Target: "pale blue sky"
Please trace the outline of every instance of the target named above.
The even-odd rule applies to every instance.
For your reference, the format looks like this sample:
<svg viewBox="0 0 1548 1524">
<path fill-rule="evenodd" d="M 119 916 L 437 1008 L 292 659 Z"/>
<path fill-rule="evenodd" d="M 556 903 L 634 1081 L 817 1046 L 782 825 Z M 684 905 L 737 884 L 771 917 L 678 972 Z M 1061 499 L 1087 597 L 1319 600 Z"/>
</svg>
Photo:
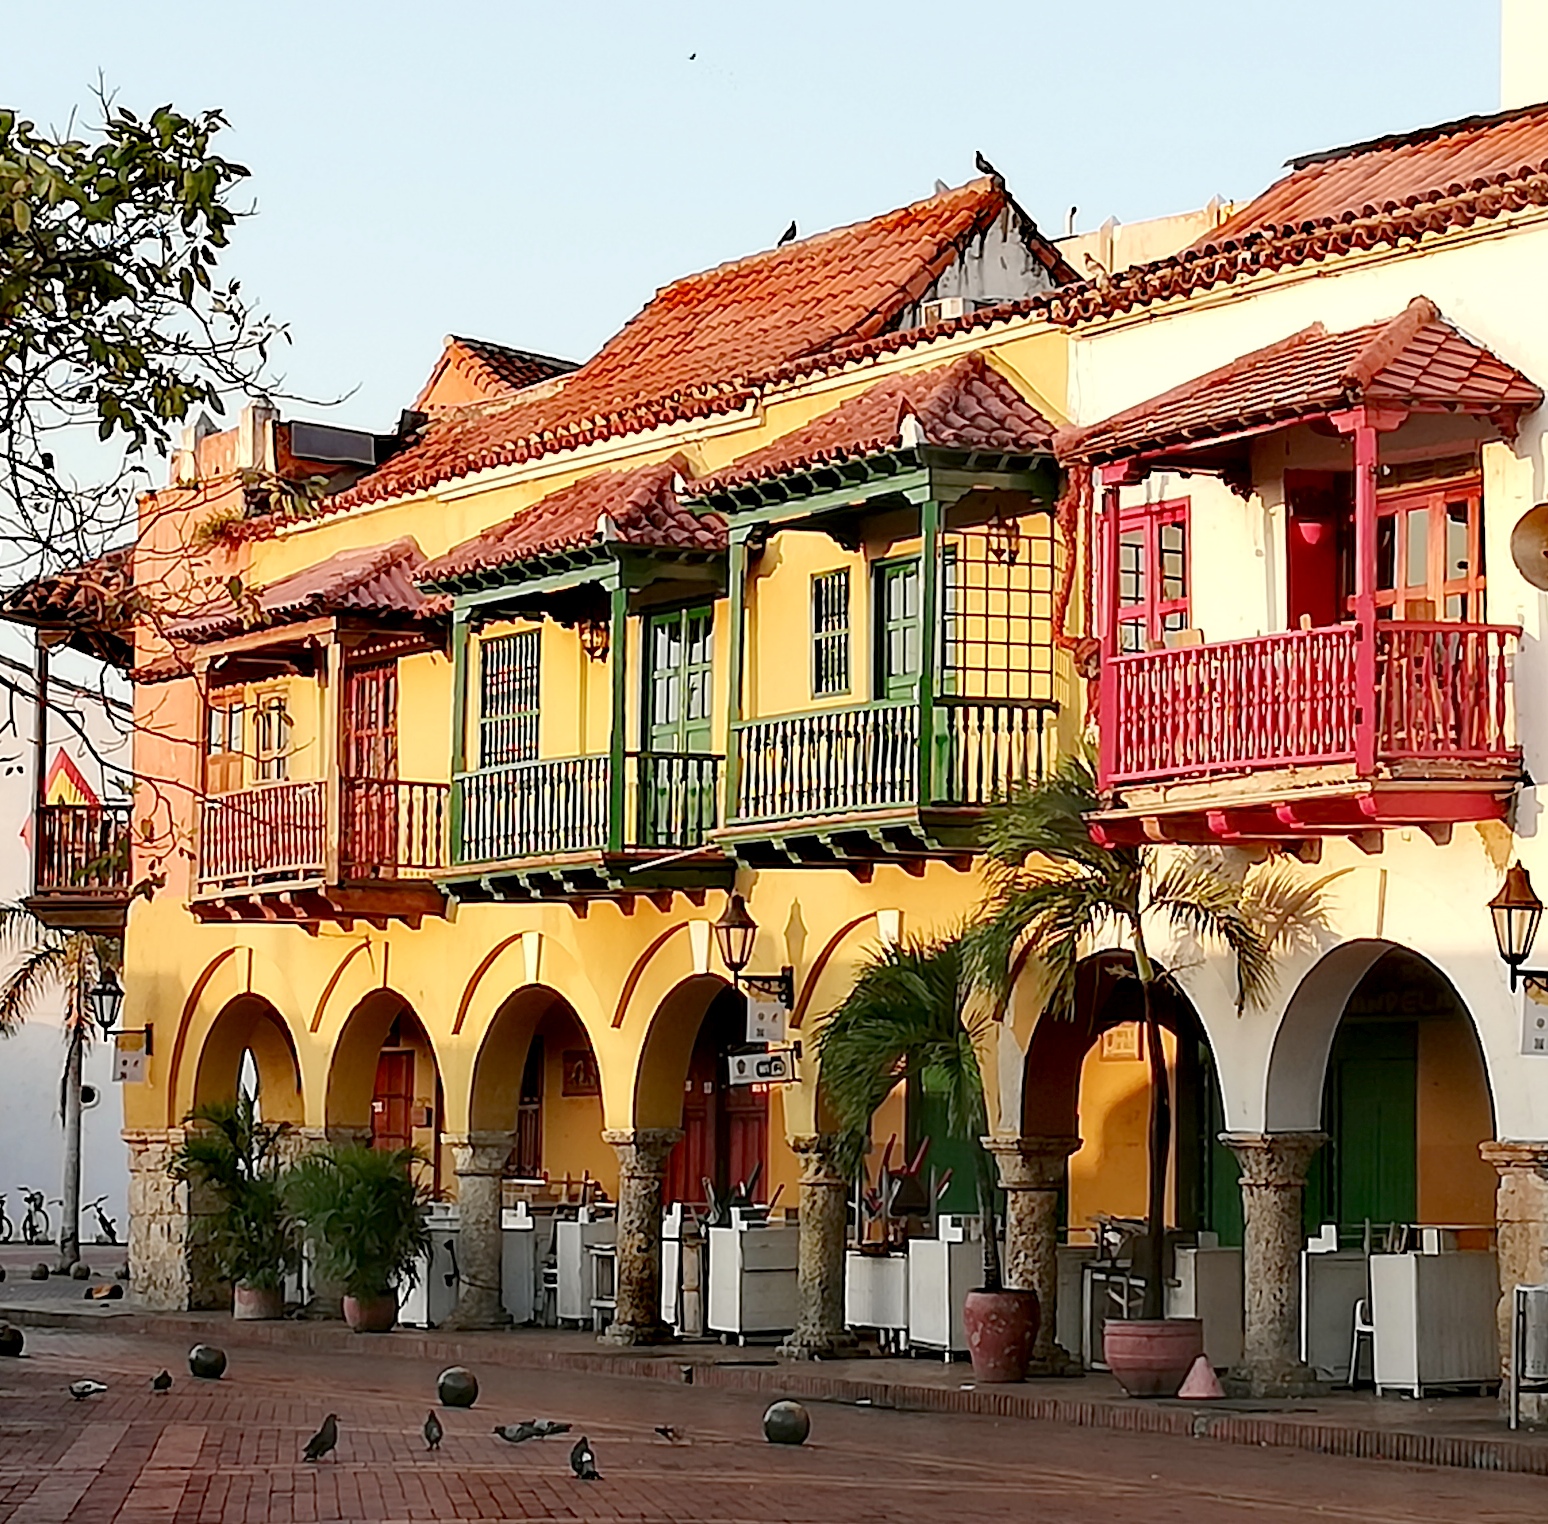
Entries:
<svg viewBox="0 0 1548 1524">
<path fill-rule="evenodd" d="M 246 3 L 0 4 L 0 100 L 43 122 L 60 122 L 101 72 L 133 108 L 222 106 L 234 124 L 226 150 L 249 166 L 258 215 L 240 228 L 232 264 L 252 296 L 293 327 L 289 385 L 312 395 L 357 390 L 336 421 L 384 429 L 412 399 L 448 332 L 463 332 L 583 359 L 668 279 L 770 245 L 794 216 L 803 233 L 858 219 L 970 177 L 980 147 L 1003 171 L 1020 202 L 1054 234 L 1074 203 L 1083 229 L 1116 215 L 1125 222 L 1256 191 L 1293 154 L 1497 107 L 1498 0 L 1107 0 L 1101 5 L 994 0 L 972 5 L 791 0 L 787 3 L 553 4 Z"/>
</svg>

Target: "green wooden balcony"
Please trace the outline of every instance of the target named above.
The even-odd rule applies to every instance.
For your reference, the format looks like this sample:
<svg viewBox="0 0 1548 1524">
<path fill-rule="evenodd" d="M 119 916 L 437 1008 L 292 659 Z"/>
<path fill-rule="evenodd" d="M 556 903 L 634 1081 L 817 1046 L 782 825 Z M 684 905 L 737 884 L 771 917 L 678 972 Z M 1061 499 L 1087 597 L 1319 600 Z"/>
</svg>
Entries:
<svg viewBox="0 0 1548 1524">
<path fill-rule="evenodd" d="M 453 782 L 452 862 L 445 875 L 460 899 L 577 899 L 635 893 L 652 894 L 719 886 L 730 881 L 731 863 L 711 838 L 719 819 L 719 795 L 723 758 L 713 754 L 637 751 L 615 758 L 606 754 L 513 762 L 462 773 Z"/>
</svg>

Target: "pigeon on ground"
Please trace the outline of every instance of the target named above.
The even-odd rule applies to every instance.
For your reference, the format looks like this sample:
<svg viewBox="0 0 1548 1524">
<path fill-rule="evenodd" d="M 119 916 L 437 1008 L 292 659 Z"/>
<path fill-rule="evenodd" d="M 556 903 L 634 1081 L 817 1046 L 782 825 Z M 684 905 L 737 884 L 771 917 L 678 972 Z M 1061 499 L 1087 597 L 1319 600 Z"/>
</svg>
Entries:
<svg viewBox="0 0 1548 1524">
<path fill-rule="evenodd" d="M 75 1401 L 82 1401 L 94 1395 L 105 1393 L 108 1389 L 106 1385 L 91 1379 L 83 1379 L 72 1383 L 69 1388 L 70 1394 Z"/>
<path fill-rule="evenodd" d="M 173 1379 L 168 1369 L 164 1369 L 151 1379 L 151 1389 L 158 1394 L 164 1394 L 170 1390 L 173 1384 Z"/>
<path fill-rule="evenodd" d="M 427 1415 L 423 1427 L 423 1433 L 426 1443 L 427 1450 L 438 1450 L 443 1436 L 443 1428 L 434 1412 L 430 1411 Z"/>
<path fill-rule="evenodd" d="M 330 1413 L 325 1418 L 318 1431 L 310 1438 L 305 1447 L 303 1457 L 305 1461 L 314 1462 L 335 1449 L 338 1438 L 338 1428 L 337 1415 Z"/>
<path fill-rule="evenodd" d="M 531 1421 L 526 1421 L 513 1425 L 496 1425 L 493 1430 L 496 1435 L 511 1443 L 516 1444 L 539 1437 L 541 1432 L 537 1424 Z"/>
<path fill-rule="evenodd" d="M 548 1420 L 533 1420 L 530 1425 L 536 1432 L 538 1438 L 546 1438 L 556 1436 L 570 1431 L 573 1426 L 569 1423 L 565 1423 Z"/>
<path fill-rule="evenodd" d="M 601 1479 L 595 1465 L 595 1456 L 590 1446 L 587 1437 L 583 1435 L 576 1443 L 570 1452 L 570 1466 L 579 1479 L 590 1481 Z"/>
<path fill-rule="evenodd" d="M 671 1443 L 676 1444 L 685 1441 L 687 1437 L 685 1433 L 673 1426 L 663 1424 L 654 1427 L 654 1432 Z"/>
</svg>

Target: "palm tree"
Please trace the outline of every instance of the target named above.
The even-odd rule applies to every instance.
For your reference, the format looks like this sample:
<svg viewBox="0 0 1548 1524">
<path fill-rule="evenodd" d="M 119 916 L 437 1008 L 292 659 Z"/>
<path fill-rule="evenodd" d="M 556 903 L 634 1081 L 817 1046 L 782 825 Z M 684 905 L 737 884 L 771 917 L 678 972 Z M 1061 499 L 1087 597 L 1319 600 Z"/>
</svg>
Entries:
<svg viewBox="0 0 1548 1524">
<path fill-rule="evenodd" d="M 1077 754 L 1063 760 L 1050 777 L 991 810 L 984 835 L 990 866 L 990 893 L 970 940 L 982 978 L 1002 995 L 1009 989 L 1018 950 L 1028 946 L 1048 973 L 1051 1010 L 1073 1017 L 1077 966 L 1083 954 L 1114 933 L 1128 944 L 1140 988 L 1150 1082 L 1145 1296 L 1142 1317 L 1163 1316 L 1162 1262 L 1172 1096 L 1154 999 L 1159 973 L 1148 946 L 1147 927 L 1164 927 L 1196 942 L 1223 944 L 1235 964 L 1238 1010 L 1263 1000 L 1273 987 L 1275 951 L 1297 944 L 1326 922 L 1322 889 L 1331 879 L 1304 880 L 1280 858 L 1235 874 L 1217 853 L 1138 846 L 1101 846 L 1091 836 L 1087 818 L 1102 806 L 1090 758 Z"/>
<path fill-rule="evenodd" d="M 19 903 L 0 903 L 0 948 L 20 949 L 21 959 L 0 984 L 0 1036 L 8 1036 L 56 990 L 63 998 L 66 1057 L 61 1089 L 61 1113 L 64 1123 L 65 1143 L 58 1270 L 67 1272 L 80 1259 L 79 1234 L 81 1183 L 81 1097 L 83 1057 L 92 1040 L 92 1020 L 87 994 L 105 968 L 117 969 L 122 958 L 117 940 L 84 932 L 65 933 L 43 926 Z"/>
<path fill-rule="evenodd" d="M 821 1090 L 839 1124 L 841 1163 L 851 1171 L 858 1169 L 867 1147 L 872 1116 L 896 1085 L 910 1081 L 925 1083 L 944 1101 L 949 1135 L 973 1144 L 976 1188 L 983 1222 L 984 1288 L 1001 1290 L 1001 1271 L 994 1225 L 994 1182 L 991 1161 L 978 1142 L 988 1131 L 984 1086 L 979 1054 L 992 1033 L 991 1012 L 978 987 L 968 949 L 959 933 L 931 939 L 912 938 L 879 950 L 863 964 L 847 997 L 826 1019 L 817 1037 Z"/>
</svg>

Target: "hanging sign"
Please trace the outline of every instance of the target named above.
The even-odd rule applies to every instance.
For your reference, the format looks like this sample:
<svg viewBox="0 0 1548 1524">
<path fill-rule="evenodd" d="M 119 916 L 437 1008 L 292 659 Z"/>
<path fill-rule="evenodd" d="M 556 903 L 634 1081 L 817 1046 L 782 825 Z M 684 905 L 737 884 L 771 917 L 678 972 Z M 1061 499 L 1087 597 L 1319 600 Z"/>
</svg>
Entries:
<svg viewBox="0 0 1548 1524">
<path fill-rule="evenodd" d="M 746 997 L 747 1023 L 746 1040 L 750 1043 L 782 1044 L 786 1039 L 786 1023 L 788 1012 L 782 1000 L 777 996 L 749 992 Z"/>
<path fill-rule="evenodd" d="M 150 1045 L 147 1031 L 122 1031 L 114 1034 L 114 1081 L 129 1083 L 143 1083 L 148 1077 L 148 1061 Z"/>
<path fill-rule="evenodd" d="M 1521 1047 L 1522 1055 L 1548 1056 L 1548 1003 L 1528 984 L 1523 1005 Z"/>
<path fill-rule="evenodd" d="M 728 1055 L 729 1081 L 734 1087 L 758 1084 L 783 1084 L 796 1082 L 795 1051 L 789 1048 L 775 1048 L 764 1051 L 734 1052 Z"/>
</svg>

